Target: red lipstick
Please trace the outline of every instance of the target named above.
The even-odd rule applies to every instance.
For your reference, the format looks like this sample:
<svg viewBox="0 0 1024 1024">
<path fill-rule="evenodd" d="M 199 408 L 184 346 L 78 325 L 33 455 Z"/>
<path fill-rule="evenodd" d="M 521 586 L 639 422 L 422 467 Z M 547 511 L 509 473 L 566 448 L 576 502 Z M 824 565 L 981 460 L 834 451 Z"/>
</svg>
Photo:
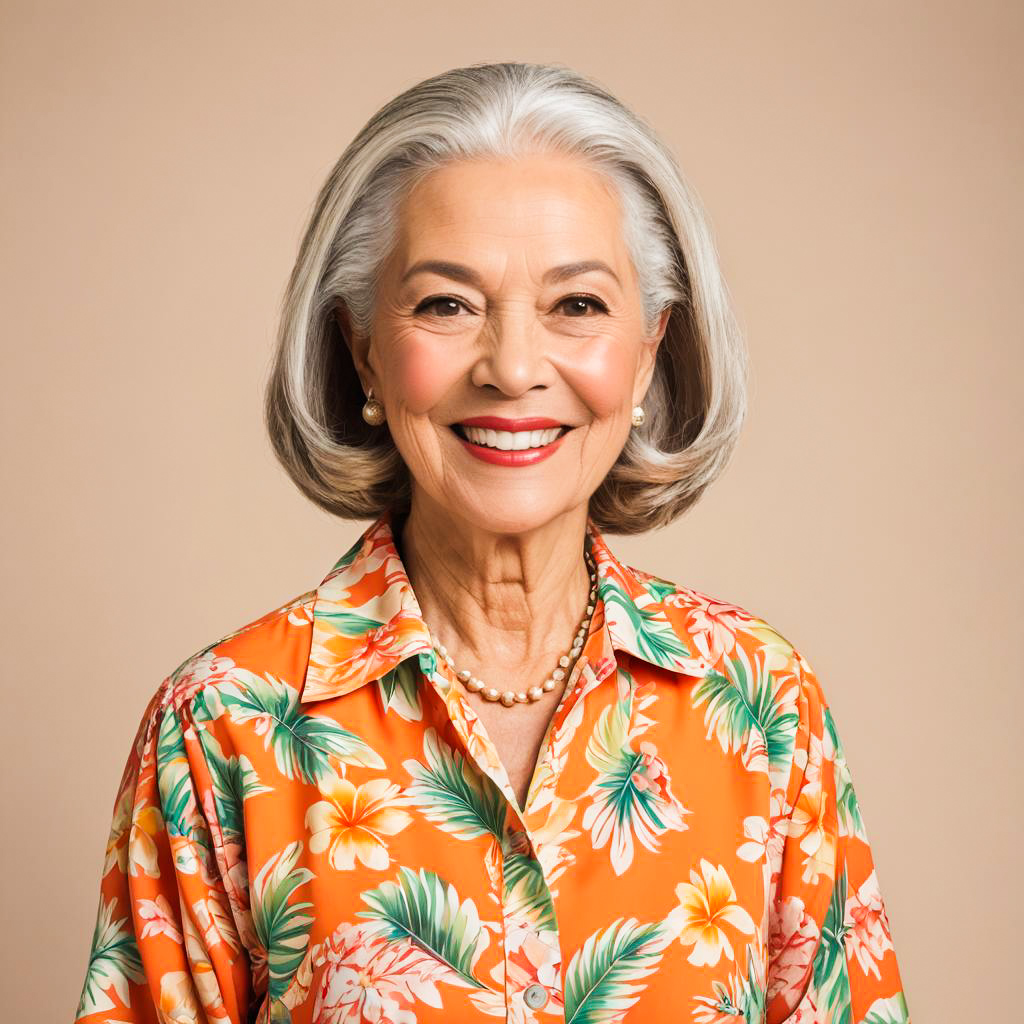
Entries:
<svg viewBox="0 0 1024 1024">
<path fill-rule="evenodd" d="M 521 431 L 543 429 L 564 426 L 561 422 L 545 417 L 506 418 L 492 415 L 471 417 L 457 422 L 463 426 L 475 426 L 483 428 L 510 431 Z"/>
<path fill-rule="evenodd" d="M 496 465 L 516 467 L 532 465 L 553 455 L 561 445 L 567 431 L 548 444 L 538 447 L 511 451 L 494 448 L 474 443 L 453 430 L 457 438 L 468 453 L 481 460 Z M 562 427 L 566 425 L 547 417 L 508 418 L 488 415 L 468 418 L 452 425 L 514 432 Z"/>
</svg>

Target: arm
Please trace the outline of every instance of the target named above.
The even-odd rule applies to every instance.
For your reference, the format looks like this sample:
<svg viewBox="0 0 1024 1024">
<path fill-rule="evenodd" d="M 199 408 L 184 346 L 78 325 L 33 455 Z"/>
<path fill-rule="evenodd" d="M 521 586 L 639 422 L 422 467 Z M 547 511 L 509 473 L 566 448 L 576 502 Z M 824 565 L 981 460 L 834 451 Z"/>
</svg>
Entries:
<svg viewBox="0 0 1024 1024">
<path fill-rule="evenodd" d="M 165 680 L 145 710 L 119 786 L 101 879 L 99 902 L 88 967 L 74 1024 L 176 1020 L 215 1021 L 236 1024 L 246 1021 L 252 995 L 249 958 L 237 928 L 247 932 L 245 898 L 239 891 L 239 860 L 218 819 L 217 802 L 224 806 L 207 759 L 207 750 L 217 759 L 220 747 L 205 723 L 196 724 L 185 701 L 176 707 L 173 676 Z"/>
<path fill-rule="evenodd" d="M 783 1021 L 840 1024 L 906 1024 L 910 1021 L 890 927 L 860 806 L 832 713 L 816 676 L 804 658 L 797 656 L 801 668 L 800 713 L 792 768 L 786 794 L 785 834 L 780 871 L 775 877 L 770 930 L 767 1014 L 769 1024 Z"/>
</svg>

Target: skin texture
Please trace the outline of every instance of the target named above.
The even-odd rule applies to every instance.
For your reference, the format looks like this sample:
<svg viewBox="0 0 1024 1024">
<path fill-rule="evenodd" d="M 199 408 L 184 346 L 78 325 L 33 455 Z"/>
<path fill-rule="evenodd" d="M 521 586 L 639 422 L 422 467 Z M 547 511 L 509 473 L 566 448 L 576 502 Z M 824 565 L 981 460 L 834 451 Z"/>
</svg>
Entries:
<svg viewBox="0 0 1024 1024">
<path fill-rule="evenodd" d="M 582 555 L 588 500 L 614 464 L 630 432 L 632 407 L 643 402 L 670 311 L 666 309 L 653 336 L 645 336 L 639 284 L 621 232 L 621 209 L 615 192 L 603 177 L 573 158 L 539 154 L 513 161 L 465 160 L 435 171 L 408 193 L 400 209 L 398 242 L 384 270 L 370 337 L 353 336 L 342 308 L 337 314 L 362 383 L 384 406 L 390 432 L 413 477 L 413 504 L 396 537 L 427 624 L 452 655 L 457 668 L 468 668 L 490 685 L 522 691 L 543 681 L 569 647 L 585 611 L 588 579 Z M 546 416 L 573 427 L 552 456 L 528 467 L 491 465 L 468 454 L 448 424 L 486 413 L 505 417 Z M 534 704 L 505 707 L 468 694 L 501 756 L 522 805 L 548 723 L 562 693 L 559 687 Z M 594 269 L 559 281 L 544 278 L 550 269 L 583 260 L 601 260 L 615 275 Z M 476 281 L 435 270 L 407 275 L 412 266 L 428 259 L 460 264 L 475 273 Z"/>
</svg>

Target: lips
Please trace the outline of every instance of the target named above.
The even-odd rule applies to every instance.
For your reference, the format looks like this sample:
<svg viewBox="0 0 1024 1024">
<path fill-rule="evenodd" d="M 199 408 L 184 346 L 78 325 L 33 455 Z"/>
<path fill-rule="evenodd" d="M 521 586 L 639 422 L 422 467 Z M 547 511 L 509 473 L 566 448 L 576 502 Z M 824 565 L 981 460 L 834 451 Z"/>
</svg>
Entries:
<svg viewBox="0 0 1024 1024">
<path fill-rule="evenodd" d="M 545 417 L 508 418 L 491 415 L 486 415 L 467 418 L 452 425 L 469 426 L 475 426 L 483 428 L 513 432 L 544 429 L 565 426 L 559 421 Z"/>
<path fill-rule="evenodd" d="M 558 437 L 564 437 L 572 428 L 566 424 L 559 423 L 555 420 L 502 420 L 498 419 L 497 423 L 516 423 L 516 427 L 498 426 L 490 426 L 486 423 L 477 423 L 476 420 L 495 422 L 496 417 L 482 416 L 473 419 L 451 424 L 451 428 L 456 436 L 473 443 L 466 432 L 466 427 L 474 427 L 478 430 L 492 430 L 521 435 L 539 430 L 558 430 Z M 523 426 L 519 424 L 539 424 L 536 426 Z"/>
<path fill-rule="evenodd" d="M 573 428 L 548 417 L 529 417 L 511 418 L 490 415 L 471 417 L 449 425 L 469 454 L 492 464 L 511 466 L 531 465 L 550 456 L 558 449 L 564 436 Z"/>
</svg>

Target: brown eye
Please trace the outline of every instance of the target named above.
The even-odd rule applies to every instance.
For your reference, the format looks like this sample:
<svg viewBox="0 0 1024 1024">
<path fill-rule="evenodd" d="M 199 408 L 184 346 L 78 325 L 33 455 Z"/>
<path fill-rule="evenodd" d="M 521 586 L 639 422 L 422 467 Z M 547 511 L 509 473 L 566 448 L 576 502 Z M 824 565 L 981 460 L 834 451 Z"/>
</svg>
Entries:
<svg viewBox="0 0 1024 1024">
<path fill-rule="evenodd" d="M 602 313 L 608 313 L 606 305 L 595 297 L 587 295 L 577 295 L 564 298 L 560 304 L 568 313 L 572 317 L 587 316 L 588 307 Z"/>
<path fill-rule="evenodd" d="M 450 296 L 435 296 L 424 300 L 416 306 L 415 313 L 430 312 L 441 317 L 448 317 L 458 312 L 457 307 L 465 308 L 462 302 Z"/>
</svg>

